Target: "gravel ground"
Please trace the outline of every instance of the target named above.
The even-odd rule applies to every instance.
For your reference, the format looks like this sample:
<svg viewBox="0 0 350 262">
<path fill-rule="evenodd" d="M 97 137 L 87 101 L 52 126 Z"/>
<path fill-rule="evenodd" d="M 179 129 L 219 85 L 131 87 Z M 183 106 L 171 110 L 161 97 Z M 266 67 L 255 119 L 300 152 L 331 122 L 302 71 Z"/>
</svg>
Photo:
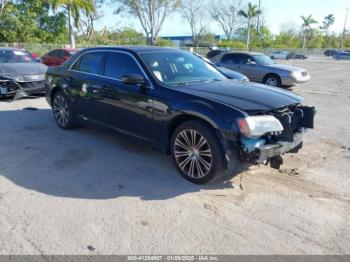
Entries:
<svg viewBox="0 0 350 262">
<path fill-rule="evenodd" d="M 305 104 L 316 106 L 318 111 L 315 130 L 306 135 L 304 149 L 297 155 L 287 156 L 282 170 L 278 171 L 265 167 L 253 167 L 236 177 L 208 186 L 199 186 L 188 183 L 177 174 L 170 158 L 137 141 L 105 131 L 87 128 L 70 131 L 60 130 L 53 121 L 51 112 L 44 98 L 25 99 L 14 102 L 0 100 L 0 254 L 350 254 L 350 130 L 349 126 L 350 104 L 350 62 L 335 60 L 323 57 L 312 57 L 306 61 L 288 61 L 310 70 L 312 78 L 310 82 L 292 89 L 305 97 Z"/>
</svg>

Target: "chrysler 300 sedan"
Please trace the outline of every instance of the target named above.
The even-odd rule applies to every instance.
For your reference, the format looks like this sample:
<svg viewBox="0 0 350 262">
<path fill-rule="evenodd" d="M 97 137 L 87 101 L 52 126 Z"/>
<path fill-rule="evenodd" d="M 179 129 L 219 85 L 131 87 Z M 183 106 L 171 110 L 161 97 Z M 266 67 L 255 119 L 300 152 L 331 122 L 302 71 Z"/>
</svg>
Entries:
<svg viewBox="0 0 350 262">
<path fill-rule="evenodd" d="M 270 163 L 273 168 L 278 168 L 282 163 L 281 155 L 288 153 L 296 153 L 302 148 L 304 130 L 313 127 L 315 108 L 302 105 L 302 98 L 289 92 L 262 85 L 228 79 L 214 67 L 192 54 L 184 51 L 151 47 L 103 47 L 82 50 L 61 66 L 49 69 L 46 78 L 46 96 L 53 109 L 53 116 L 59 127 L 69 129 L 88 123 L 96 124 L 149 142 L 164 152 L 171 155 L 176 168 L 188 180 L 200 184 L 216 180 L 224 174 L 243 163 L 257 164 Z"/>
<path fill-rule="evenodd" d="M 270 58 L 263 54 L 250 52 L 222 52 L 210 59 L 216 64 L 241 73 L 247 76 L 251 81 L 263 83 L 271 86 L 284 87 L 288 87 L 307 82 L 311 78 L 308 72 L 304 69 L 288 65 L 278 64 Z"/>
</svg>

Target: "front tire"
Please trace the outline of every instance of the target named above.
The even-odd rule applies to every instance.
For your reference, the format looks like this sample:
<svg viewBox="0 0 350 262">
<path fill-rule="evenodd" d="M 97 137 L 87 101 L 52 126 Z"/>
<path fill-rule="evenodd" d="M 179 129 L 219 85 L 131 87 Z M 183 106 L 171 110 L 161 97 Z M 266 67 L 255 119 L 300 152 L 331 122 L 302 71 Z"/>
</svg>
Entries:
<svg viewBox="0 0 350 262">
<path fill-rule="evenodd" d="M 269 75 L 265 77 L 263 83 L 267 85 L 277 87 L 281 87 L 281 80 L 279 76 L 275 75 Z"/>
<path fill-rule="evenodd" d="M 58 126 L 63 129 L 71 129 L 76 127 L 76 123 L 74 113 L 72 109 L 72 107 L 66 95 L 62 91 L 58 91 L 53 95 L 52 102 L 53 116 Z"/>
<path fill-rule="evenodd" d="M 224 156 L 221 145 L 213 129 L 206 124 L 200 121 L 195 120 L 183 123 L 173 133 L 170 146 L 172 158 L 177 169 L 184 178 L 196 184 L 203 184 L 217 180 L 223 176 L 226 170 L 225 165 Z"/>
</svg>

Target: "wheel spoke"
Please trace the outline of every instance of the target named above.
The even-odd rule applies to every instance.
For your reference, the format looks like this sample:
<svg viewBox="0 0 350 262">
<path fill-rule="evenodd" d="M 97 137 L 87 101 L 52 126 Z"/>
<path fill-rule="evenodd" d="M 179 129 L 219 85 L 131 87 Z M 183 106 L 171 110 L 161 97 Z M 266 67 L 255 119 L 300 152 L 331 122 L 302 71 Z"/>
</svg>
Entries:
<svg viewBox="0 0 350 262">
<path fill-rule="evenodd" d="M 210 149 L 205 150 L 201 151 L 200 152 L 200 156 L 209 157 L 211 158 L 212 156 L 212 154 Z"/>
<path fill-rule="evenodd" d="M 198 144 L 197 143 L 196 147 L 199 151 L 207 142 L 204 138 L 205 137 L 200 136 L 200 138 Z"/>
<path fill-rule="evenodd" d="M 198 174 L 199 177 L 203 177 L 204 176 L 204 172 L 198 160 L 196 162 L 196 167 Z"/>
<path fill-rule="evenodd" d="M 188 146 L 192 145 L 191 144 L 191 143 L 187 135 L 186 131 L 181 132 L 180 134 L 184 141 L 187 145 Z"/>
<path fill-rule="evenodd" d="M 184 149 L 187 150 L 190 148 L 187 146 L 182 142 L 178 139 L 175 141 L 175 145 Z"/>
<path fill-rule="evenodd" d="M 179 164 L 180 167 L 183 171 L 184 169 L 188 164 L 191 160 L 191 156 L 188 156 L 187 158 L 180 163 Z"/>
<path fill-rule="evenodd" d="M 187 157 L 191 154 L 190 153 L 186 151 L 186 152 L 175 151 L 175 157 L 178 158 L 183 157 Z"/>
<path fill-rule="evenodd" d="M 194 164 L 195 160 L 195 159 L 192 158 L 190 162 L 190 166 L 188 172 L 188 174 L 192 177 L 194 177 L 194 173 L 195 163 Z"/>
<path fill-rule="evenodd" d="M 208 162 L 201 157 L 200 156 L 199 160 L 202 165 L 205 169 L 205 170 L 209 170 L 211 166 L 211 163 Z"/>
</svg>

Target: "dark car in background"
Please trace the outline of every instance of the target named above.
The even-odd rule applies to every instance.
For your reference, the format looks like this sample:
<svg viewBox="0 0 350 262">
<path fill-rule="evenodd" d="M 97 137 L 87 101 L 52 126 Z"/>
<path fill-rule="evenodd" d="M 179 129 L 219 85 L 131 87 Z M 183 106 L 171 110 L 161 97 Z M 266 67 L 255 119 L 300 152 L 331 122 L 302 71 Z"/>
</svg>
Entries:
<svg viewBox="0 0 350 262">
<path fill-rule="evenodd" d="M 329 49 L 325 51 L 324 54 L 326 56 L 332 56 L 340 50 L 333 49 Z"/>
<path fill-rule="evenodd" d="M 48 66 L 58 66 L 62 64 L 67 60 L 73 55 L 79 51 L 75 49 L 55 49 L 44 55 L 41 59 L 43 64 L 47 65 Z"/>
<path fill-rule="evenodd" d="M 302 148 L 304 128 L 313 128 L 315 108 L 302 105 L 302 98 L 290 92 L 258 84 L 230 80 L 214 67 L 190 53 L 175 49 L 151 47 L 107 47 L 84 49 L 61 66 L 49 68 L 46 77 L 46 98 L 52 107 L 54 119 L 60 128 L 67 129 L 73 128 L 78 124 L 93 123 L 149 142 L 165 153 L 170 154 L 177 169 L 189 181 L 200 184 L 218 179 L 230 169 L 239 167 L 241 163 L 262 164 L 270 162 L 272 167 L 277 168 L 282 164 L 281 154 L 296 153 Z"/>
<path fill-rule="evenodd" d="M 20 49 L 14 48 L 0 48 L 0 96 L 15 96 L 15 98 L 19 98 L 27 95 L 39 93 L 44 93 L 44 83 L 47 66 L 40 63 L 35 59 L 28 53 Z"/>
<path fill-rule="evenodd" d="M 350 58 L 350 52 L 342 51 L 344 52 L 337 52 L 333 54 L 333 58 L 337 60 L 349 60 Z"/>
<path fill-rule="evenodd" d="M 239 81 L 249 81 L 248 77 L 247 77 L 244 75 L 235 71 L 228 69 L 224 67 L 221 67 L 217 65 L 215 65 L 212 61 L 205 57 L 197 53 L 192 53 L 206 62 L 213 66 L 219 71 L 224 74 L 227 78 Z"/>
</svg>

